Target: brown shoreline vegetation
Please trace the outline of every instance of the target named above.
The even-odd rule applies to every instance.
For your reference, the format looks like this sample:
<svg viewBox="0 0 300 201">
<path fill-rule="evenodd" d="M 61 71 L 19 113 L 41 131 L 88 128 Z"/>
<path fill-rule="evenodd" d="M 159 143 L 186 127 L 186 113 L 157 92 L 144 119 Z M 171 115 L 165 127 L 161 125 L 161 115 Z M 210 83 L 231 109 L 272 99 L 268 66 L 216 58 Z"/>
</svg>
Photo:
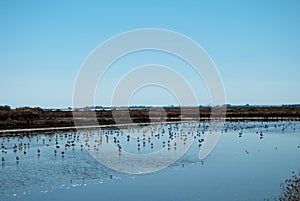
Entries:
<svg viewBox="0 0 300 201">
<path fill-rule="evenodd" d="M 99 125 L 112 125 L 118 123 L 143 123 L 167 121 L 195 120 L 204 121 L 210 120 L 212 116 L 212 112 L 215 109 L 223 115 L 226 110 L 226 121 L 269 121 L 292 120 L 300 120 L 300 105 L 272 106 L 235 106 L 228 105 L 220 107 L 178 107 L 133 107 L 127 108 L 123 107 L 105 108 L 91 108 L 77 109 L 73 111 L 71 109 L 65 110 L 57 109 L 53 110 L 38 108 L 32 108 L 28 107 L 12 109 L 8 106 L 0 106 L 0 130 L 14 129 L 37 128 L 62 127 L 74 127 L 74 122 L 73 113 L 75 118 L 80 119 L 80 125 L 84 126 L 95 125 L 94 121 L 90 121 L 91 111 L 95 111 Z M 128 119 L 128 111 L 131 117 Z"/>
<path fill-rule="evenodd" d="M 300 197 L 300 173 L 298 173 L 292 172 L 292 174 L 291 178 L 285 180 L 281 185 L 281 190 L 282 188 L 281 195 L 275 200 L 282 201 L 299 201 Z"/>
<path fill-rule="evenodd" d="M 29 136 L 33 133 L 25 131 L 10 132 L 5 130 L 15 129 L 46 128 L 71 127 L 69 130 L 75 130 L 74 121 L 74 117 L 80 119 L 81 126 L 95 125 L 91 118 L 96 113 L 97 118 L 99 125 L 113 125 L 117 123 L 147 123 L 152 122 L 192 120 L 207 121 L 213 116 L 214 108 L 221 114 L 226 111 L 226 116 L 224 116 L 226 121 L 300 121 L 300 105 L 266 106 L 234 106 L 226 105 L 226 106 L 211 108 L 213 107 L 135 107 L 127 108 L 123 107 L 113 108 L 84 108 L 73 110 L 69 108 L 69 110 L 33 108 L 28 107 L 12 109 L 8 106 L 0 106 L 0 130 L 5 132 L 0 132 L 0 136 L 13 136 L 17 135 L 22 136 Z M 300 194 L 300 173 L 292 172 L 292 176 L 281 183 L 281 193 L 274 200 L 285 201 L 289 200 L 294 201 L 299 200 Z M 34 133 L 35 134 L 42 132 L 46 134 L 48 131 L 41 130 Z M 128 114 L 129 113 L 131 122 L 128 122 Z M 48 133 L 52 133 L 52 128 Z"/>
</svg>

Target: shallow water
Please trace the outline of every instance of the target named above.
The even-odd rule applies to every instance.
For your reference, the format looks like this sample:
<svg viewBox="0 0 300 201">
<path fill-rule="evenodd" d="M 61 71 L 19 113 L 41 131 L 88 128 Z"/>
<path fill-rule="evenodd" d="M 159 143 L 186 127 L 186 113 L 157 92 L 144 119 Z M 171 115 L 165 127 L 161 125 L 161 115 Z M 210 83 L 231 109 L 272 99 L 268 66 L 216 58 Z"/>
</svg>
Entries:
<svg viewBox="0 0 300 201">
<path fill-rule="evenodd" d="M 80 200 L 84 199 L 95 200 L 179 200 L 261 200 L 268 199 L 272 200 L 281 193 L 280 185 L 285 179 L 290 177 L 292 171 L 300 171 L 300 122 L 266 122 L 226 123 L 224 131 L 217 146 L 209 156 L 202 161 L 198 159 L 198 154 L 202 144 L 199 140 L 204 139 L 210 132 L 209 124 L 200 123 L 188 123 L 144 126 L 125 128 L 118 130 L 91 130 L 78 132 L 54 133 L 50 135 L 34 135 L 21 138 L 15 137 L 0 138 L 2 148 L 1 155 L 6 160 L 2 163 L 0 179 L 0 200 Z M 167 147 L 170 155 L 179 151 L 179 143 L 184 141 L 184 134 L 191 134 L 194 140 L 187 152 L 174 163 L 165 169 L 149 174 L 129 174 L 118 172 L 103 165 L 95 159 L 95 154 L 101 154 L 100 144 L 108 141 L 115 146 L 122 145 L 119 156 L 124 158 L 125 152 L 137 154 L 149 154 Z M 103 140 L 93 144 L 81 136 L 97 136 Z M 176 138 L 178 145 L 173 145 Z M 18 155 L 19 161 L 15 160 Z"/>
</svg>

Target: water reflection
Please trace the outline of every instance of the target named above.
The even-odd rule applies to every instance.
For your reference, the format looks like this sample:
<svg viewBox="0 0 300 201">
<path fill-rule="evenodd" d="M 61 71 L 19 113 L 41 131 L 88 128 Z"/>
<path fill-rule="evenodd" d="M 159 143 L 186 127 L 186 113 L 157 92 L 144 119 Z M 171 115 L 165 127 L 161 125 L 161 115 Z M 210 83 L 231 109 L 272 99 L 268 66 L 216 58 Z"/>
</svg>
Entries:
<svg viewBox="0 0 300 201">
<path fill-rule="evenodd" d="M 251 188 L 258 184 L 257 191 L 260 198 L 269 197 L 274 198 L 279 191 L 278 187 L 282 179 L 292 170 L 299 168 L 298 164 L 300 149 L 300 122 L 244 122 L 226 123 L 223 131 L 223 135 L 215 151 L 204 161 L 198 160 L 198 152 L 205 141 L 205 137 L 212 132 L 208 123 L 188 122 L 186 123 L 176 123 L 129 127 L 118 129 L 109 128 L 102 130 L 86 130 L 78 132 L 58 132 L 50 134 L 24 135 L 5 137 L 1 137 L 1 171 L 0 196 L 1 200 L 11 197 L 27 196 L 33 192 L 50 192 L 59 188 L 67 188 L 79 186 L 85 186 L 91 183 L 105 183 L 123 178 L 132 178 L 128 175 L 116 172 L 97 162 L 90 154 L 104 154 L 101 146 L 108 143 L 116 148 L 118 157 L 122 158 L 128 152 L 138 155 L 158 152 L 162 148 L 171 156 L 176 154 L 181 149 L 187 149 L 186 154 L 164 171 L 156 174 L 148 175 L 146 179 L 159 179 L 167 175 L 176 168 L 187 169 L 183 173 L 187 179 L 191 176 L 196 180 L 190 181 L 191 185 L 202 186 L 202 179 L 207 178 L 206 184 L 202 187 L 216 185 L 216 188 L 223 189 L 226 183 L 227 193 L 223 192 L 223 197 L 230 196 L 234 189 L 241 188 L 240 183 L 244 184 L 244 178 L 248 180 Z M 218 175 L 221 170 L 226 174 L 231 175 L 231 179 Z M 245 198 L 245 193 L 237 193 L 237 198 Z M 116 153 L 105 152 L 107 159 Z M 212 179 L 217 176 L 221 177 L 216 184 Z M 253 168 L 258 168 L 255 173 L 247 174 L 254 170 Z M 193 197 L 201 196 L 195 191 Z M 122 163 L 123 167 L 127 168 L 128 164 Z M 254 190 L 248 196 L 252 198 Z M 163 155 L 166 159 L 169 155 Z M 201 192 L 202 197 L 206 194 Z M 212 189 L 207 187 L 206 191 Z"/>
</svg>

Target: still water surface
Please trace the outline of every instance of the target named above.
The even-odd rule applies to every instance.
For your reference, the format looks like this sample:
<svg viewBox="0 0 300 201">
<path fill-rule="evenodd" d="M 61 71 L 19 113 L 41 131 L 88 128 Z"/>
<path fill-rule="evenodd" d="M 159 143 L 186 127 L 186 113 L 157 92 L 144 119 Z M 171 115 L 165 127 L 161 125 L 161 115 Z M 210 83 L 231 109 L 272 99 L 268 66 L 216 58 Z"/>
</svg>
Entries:
<svg viewBox="0 0 300 201">
<path fill-rule="evenodd" d="M 266 122 L 226 123 L 223 133 L 218 144 L 211 154 L 203 161 L 198 159 L 198 155 L 205 138 L 210 132 L 209 124 L 189 122 L 131 127 L 119 129 L 93 130 L 74 132 L 58 132 L 51 134 L 30 135 L 22 137 L 0 137 L 2 165 L 0 169 L 0 201 L 11 200 L 81 200 L 129 200 L 133 201 L 148 200 L 178 201 L 215 200 L 274 200 L 281 192 L 280 185 L 284 180 L 290 177 L 292 171 L 300 172 L 300 122 Z M 168 148 L 169 153 L 176 152 L 176 146 L 173 142 L 174 137 L 184 141 L 183 134 L 191 134 L 194 139 L 193 143 L 186 153 L 176 162 L 163 170 L 148 174 L 127 174 L 118 172 L 107 167 L 98 162 L 90 153 L 98 149 L 95 144 L 90 145 L 80 139 L 80 135 L 94 134 L 103 137 L 103 143 L 108 141 L 117 147 L 121 146 L 119 157 L 125 151 L 138 154 L 145 154 L 158 151 L 163 148 Z M 150 138 L 144 136 L 150 133 Z"/>
</svg>

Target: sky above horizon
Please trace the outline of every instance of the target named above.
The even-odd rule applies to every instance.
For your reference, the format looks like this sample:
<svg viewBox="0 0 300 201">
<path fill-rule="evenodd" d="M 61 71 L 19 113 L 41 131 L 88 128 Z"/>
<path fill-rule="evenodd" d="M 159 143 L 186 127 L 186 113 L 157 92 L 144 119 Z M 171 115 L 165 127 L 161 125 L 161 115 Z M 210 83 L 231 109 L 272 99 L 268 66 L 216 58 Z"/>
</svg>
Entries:
<svg viewBox="0 0 300 201">
<path fill-rule="evenodd" d="M 300 94 L 298 90 L 300 83 L 299 75 L 300 71 L 300 1 L 164 1 L 152 0 L 147 2 L 137 1 L 7 1 L 0 1 L 0 85 L 0 105 L 9 105 L 13 107 L 32 106 L 61 108 L 72 106 L 72 94 L 77 75 L 83 62 L 93 49 L 108 39 L 118 34 L 135 29 L 150 28 L 159 28 L 171 30 L 182 34 L 196 41 L 209 55 L 214 62 L 223 81 L 226 97 L 226 102 L 230 104 L 277 104 L 275 105 L 300 103 Z M 187 66 L 169 55 L 160 54 L 156 52 L 145 52 L 126 57 L 109 70 L 99 84 L 95 98 L 95 105 L 110 106 L 110 97 L 115 85 L 123 75 L 138 65 L 148 64 L 154 61 L 172 67 L 194 86 L 199 88 L 196 95 L 201 105 L 210 105 L 209 95 L 201 79 L 197 78 Z M 130 101 L 130 105 L 177 105 L 176 96 L 165 89 L 154 86 L 147 86 L 136 92 Z"/>
</svg>

